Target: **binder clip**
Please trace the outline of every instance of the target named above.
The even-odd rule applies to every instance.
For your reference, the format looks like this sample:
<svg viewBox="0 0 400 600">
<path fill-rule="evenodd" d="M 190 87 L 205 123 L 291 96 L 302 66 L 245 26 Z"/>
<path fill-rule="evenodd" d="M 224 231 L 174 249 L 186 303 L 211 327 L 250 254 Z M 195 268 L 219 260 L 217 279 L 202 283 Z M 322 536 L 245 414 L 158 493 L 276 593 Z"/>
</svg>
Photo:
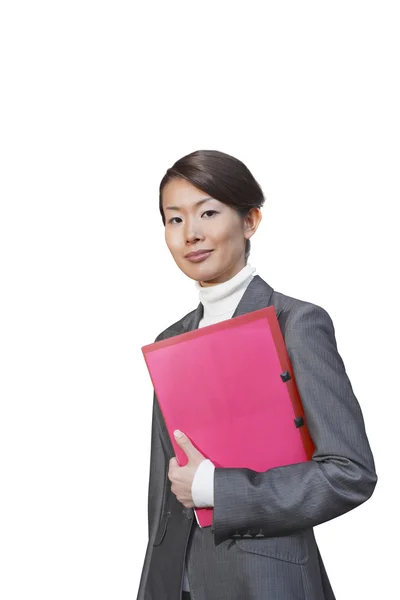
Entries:
<svg viewBox="0 0 400 600">
<path fill-rule="evenodd" d="M 290 373 L 287 371 L 284 372 L 280 374 L 282 375 L 280 375 L 283 382 L 285 382 L 291 379 Z"/>
</svg>

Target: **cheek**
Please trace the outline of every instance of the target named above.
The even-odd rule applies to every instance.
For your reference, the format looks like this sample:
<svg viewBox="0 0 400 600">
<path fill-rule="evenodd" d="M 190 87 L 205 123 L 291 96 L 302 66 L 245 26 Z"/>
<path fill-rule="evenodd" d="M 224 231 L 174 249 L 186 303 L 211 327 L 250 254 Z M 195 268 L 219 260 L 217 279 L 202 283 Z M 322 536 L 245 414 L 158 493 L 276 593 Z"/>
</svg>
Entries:
<svg viewBox="0 0 400 600">
<path fill-rule="evenodd" d="M 232 233 L 225 223 L 216 221 L 208 223 L 208 227 L 204 231 L 207 238 L 216 243 L 223 243 L 229 240 L 232 235 Z"/>
<path fill-rule="evenodd" d="M 171 252 L 177 251 L 181 246 L 181 241 L 178 235 L 174 235 L 174 233 L 169 231 L 169 232 L 165 234 L 165 240 L 168 247 Z"/>
<path fill-rule="evenodd" d="M 210 229 L 209 234 L 210 238 L 217 243 L 222 244 L 235 244 L 237 239 L 238 235 L 237 229 L 232 225 L 227 227 L 226 224 L 217 224 L 212 230 Z"/>
</svg>

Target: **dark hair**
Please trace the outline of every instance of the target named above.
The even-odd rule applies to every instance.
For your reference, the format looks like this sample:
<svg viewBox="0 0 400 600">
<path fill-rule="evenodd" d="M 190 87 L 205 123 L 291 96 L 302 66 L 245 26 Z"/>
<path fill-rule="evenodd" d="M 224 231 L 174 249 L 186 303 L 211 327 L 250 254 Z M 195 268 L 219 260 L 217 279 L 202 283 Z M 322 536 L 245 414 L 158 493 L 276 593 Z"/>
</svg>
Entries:
<svg viewBox="0 0 400 600">
<path fill-rule="evenodd" d="M 232 156 L 222 152 L 213 150 L 197 150 L 176 161 L 172 167 L 168 169 L 161 181 L 159 192 L 159 207 L 163 222 L 165 227 L 165 217 L 162 205 L 162 192 L 165 185 L 173 179 L 180 178 L 188 181 L 197 188 L 203 191 L 219 201 L 234 208 L 243 218 L 248 215 L 249 210 L 255 207 L 259 208 L 263 206 L 265 199 L 261 188 L 245 164 Z M 246 240 L 245 253 L 246 264 L 250 251 L 250 240 Z"/>
</svg>

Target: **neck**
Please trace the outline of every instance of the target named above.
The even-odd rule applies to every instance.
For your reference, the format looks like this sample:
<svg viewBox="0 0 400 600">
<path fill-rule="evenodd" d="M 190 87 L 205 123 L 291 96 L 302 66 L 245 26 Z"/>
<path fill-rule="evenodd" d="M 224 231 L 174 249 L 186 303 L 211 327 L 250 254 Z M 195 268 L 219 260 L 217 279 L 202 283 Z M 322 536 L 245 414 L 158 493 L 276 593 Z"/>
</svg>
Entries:
<svg viewBox="0 0 400 600">
<path fill-rule="evenodd" d="M 236 275 L 224 282 L 209 286 L 203 287 L 200 282 L 196 282 L 196 288 L 199 293 L 199 298 L 204 308 L 202 324 L 206 324 L 227 318 L 233 313 L 248 285 L 253 278 L 256 269 L 247 264 Z"/>
</svg>

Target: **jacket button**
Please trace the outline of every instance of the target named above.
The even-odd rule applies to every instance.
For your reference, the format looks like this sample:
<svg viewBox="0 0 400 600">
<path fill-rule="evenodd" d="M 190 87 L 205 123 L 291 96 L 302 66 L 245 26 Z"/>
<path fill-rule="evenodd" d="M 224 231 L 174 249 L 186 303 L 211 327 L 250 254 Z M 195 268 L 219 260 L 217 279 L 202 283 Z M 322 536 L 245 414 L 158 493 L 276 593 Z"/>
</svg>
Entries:
<svg viewBox="0 0 400 600">
<path fill-rule="evenodd" d="M 265 538 L 265 534 L 264 536 L 263 531 L 264 530 L 260 529 L 259 533 L 255 535 L 255 538 Z"/>
<path fill-rule="evenodd" d="M 241 537 L 244 539 L 252 538 L 253 537 L 251 533 L 250 534 L 250 530 L 249 530 Z"/>
</svg>

